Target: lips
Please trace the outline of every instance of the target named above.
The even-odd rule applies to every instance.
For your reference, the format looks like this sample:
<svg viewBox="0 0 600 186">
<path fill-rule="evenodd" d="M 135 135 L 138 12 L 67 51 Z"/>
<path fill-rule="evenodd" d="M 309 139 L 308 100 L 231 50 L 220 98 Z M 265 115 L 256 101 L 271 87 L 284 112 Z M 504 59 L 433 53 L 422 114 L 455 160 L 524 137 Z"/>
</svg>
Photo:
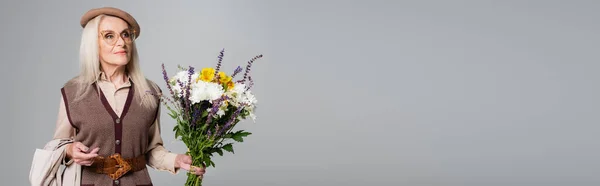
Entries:
<svg viewBox="0 0 600 186">
<path fill-rule="evenodd" d="M 119 51 L 117 52 L 113 53 L 115 54 L 125 54 L 128 52 L 124 51 Z"/>
</svg>

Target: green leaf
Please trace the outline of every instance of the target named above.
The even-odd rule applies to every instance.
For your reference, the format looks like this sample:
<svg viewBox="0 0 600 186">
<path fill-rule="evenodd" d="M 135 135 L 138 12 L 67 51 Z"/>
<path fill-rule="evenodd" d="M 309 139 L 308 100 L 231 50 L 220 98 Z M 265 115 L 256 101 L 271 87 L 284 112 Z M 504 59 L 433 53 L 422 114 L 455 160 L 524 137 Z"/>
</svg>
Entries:
<svg viewBox="0 0 600 186">
<path fill-rule="evenodd" d="M 187 120 L 181 120 L 180 124 L 182 124 L 184 126 L 189 126 L 189 121 Z"/>
<path fill-rule="evenodd" d="M 170 117 L 171 116 L 173 119 L 177 118 L 177 113 L 173 110 L 171 110 L 171 113 L 168 113 Z"/>
<path fill-rule="evenodd" d="M 227 84 L 225 83 L 220 83 L 223 88 L 223 90 L 227 90 L 228 88 Z"/>
<path fill-rule="evenodd" d="M 206 131 L 206 129 L 209 125 L 202 124 L 201 131 Z"/>
<path fill-rule="evenodd" d="M 175 137 L 176 139 L 181 136 L 180 131 L 179 130 L 175 130 Z"/>
<path fill-rule="evenodd" d="M 181 131 L 185 131 L 185 127 L 184 124 L 180 124 L 182 123 L 178 124 L 179 130 Z"/>
<path fill-rule="evenodd" d="M 253 133 L 242 131 L 239 133 L 240 136 L 245 137 L 252 134 Z"/>
<path fill-rule="evenodd" d="M 232 143 L 229 143 L 225 145 L 221 148 L 223 149 L 229 152 L 230 152 L 234 153 L 233 146 L 232 148 Z"/>
<path fill-rule="evenodd" d="M 206 167 L 210 166 L 211 163 L 210 160 L 203 160 L 203 162 L 206 166 Z"/>
<path fill-rule="evenodd" d="M 238 135 L 235 135 L 231 138 L 234 140 L 238 142 L 243 142 L 243 138 L 242 137 Z"/>
<path fill-rule="evenodd" d="M 217 149 L 216 152 L 221 156 L 223 156 L 223 152 L 222 149 Z"/>
<path fill-rule="evenodd" d="M 203 160 L 202 160 L 207 167 L 213 165 L 214 163 L 209 156 L 205 156 Z"/>
<path fill-rule="evenodd" d="M 204 159 L 205 162 L 210 162 L 211 160 L 212 159 L 208 156 L 205 156 Z"/>
<path fill-rule="evenodd" d="M 231 138 L 236 141 L 239 142 L 243 142 L 243 137 L 245 137 L 253 133 L 242 131 L 244 130 L 240 130 L 240 131 L 235 132 L 232 136 Z"/>
</svg>

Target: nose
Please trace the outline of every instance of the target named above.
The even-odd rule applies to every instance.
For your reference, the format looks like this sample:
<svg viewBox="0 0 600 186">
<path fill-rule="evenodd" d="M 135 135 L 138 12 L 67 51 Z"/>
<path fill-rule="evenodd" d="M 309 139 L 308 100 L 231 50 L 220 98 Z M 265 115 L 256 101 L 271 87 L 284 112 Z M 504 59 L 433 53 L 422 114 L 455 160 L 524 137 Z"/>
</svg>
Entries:
<svg viewBox="0 0 600 186">
<path fill-rule="evenodd" d="M 122 37 L 118 37 L 116 42 L 115 45 L 116 46 L 124 46 L 125 44 L 125 42 L 123 38 Z"/>
</svg>

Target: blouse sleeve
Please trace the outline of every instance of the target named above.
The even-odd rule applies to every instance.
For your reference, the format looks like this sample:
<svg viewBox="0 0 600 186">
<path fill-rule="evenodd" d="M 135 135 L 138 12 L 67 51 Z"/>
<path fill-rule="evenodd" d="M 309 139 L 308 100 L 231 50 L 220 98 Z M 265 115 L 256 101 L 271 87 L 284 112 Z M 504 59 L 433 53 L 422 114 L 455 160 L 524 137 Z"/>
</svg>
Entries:
<svg viewBox="0 0 600 186">
<path fill-rule="evenodd" d="M 57 118 L 55 131 L 54 134 L 53 139 L 56 139 L 73 138 L 75 134 L 75 129 L 71 124 L 68 118 L 66 109 L 64 101 L 62 95 L 61 98 L 59 105 L 59 109 Z"/>
<path fill-rule="evenodd" d="M 63 97 L 61 95 L 61 99 L 59 105 L 59 109 L 57 117 L 56 125 L 55 130 L 53 137 L 53 139 L 64 139 L 69 138 L 73 139 L 75 135 L 75 129 L 71 124 L 68 118 L 68 117 Z M 65 157 L 65 158 L 62 163 L 66 165 L 71 165 L 74 161 Z"/>
<path fill-rule="evenodd" d="M 172 174 L 176 174 L 179 172 L 179 168 L 175 168 L 175 159 L 177 154 L 171 152 L 165 149 L 163 145 L 163 141 L 161 137 L 160 128 L 160 105 L 156 118 L 154 122 L 149 129 L 149 145 L 147 153 L 148 165 L 156 170 L 167 171 L 171 172 Z"/>
</svg>

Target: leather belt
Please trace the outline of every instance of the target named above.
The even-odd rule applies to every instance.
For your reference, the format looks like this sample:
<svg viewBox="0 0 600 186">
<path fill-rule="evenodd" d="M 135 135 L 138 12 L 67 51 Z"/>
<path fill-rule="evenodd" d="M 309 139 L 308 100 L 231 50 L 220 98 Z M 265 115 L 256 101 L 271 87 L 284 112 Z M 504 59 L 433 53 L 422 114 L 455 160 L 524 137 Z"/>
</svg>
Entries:
<svg viewBox="0 0 600 186">
<path fill-rule="evenodd" d="M 146 160 L 144 154 L 134 158 L 123 159 L 119 153 L 115 153 L 107 158 L 106 157 L 98 156 L 94 159 L 94 163 L 88 167 L 91 171 L 102 174 L 107 174 L 110 178 L 114 180 L 118 179 L 130 171 L 136 171 L 143 170 L 146 166 Z"/>
</svg>

